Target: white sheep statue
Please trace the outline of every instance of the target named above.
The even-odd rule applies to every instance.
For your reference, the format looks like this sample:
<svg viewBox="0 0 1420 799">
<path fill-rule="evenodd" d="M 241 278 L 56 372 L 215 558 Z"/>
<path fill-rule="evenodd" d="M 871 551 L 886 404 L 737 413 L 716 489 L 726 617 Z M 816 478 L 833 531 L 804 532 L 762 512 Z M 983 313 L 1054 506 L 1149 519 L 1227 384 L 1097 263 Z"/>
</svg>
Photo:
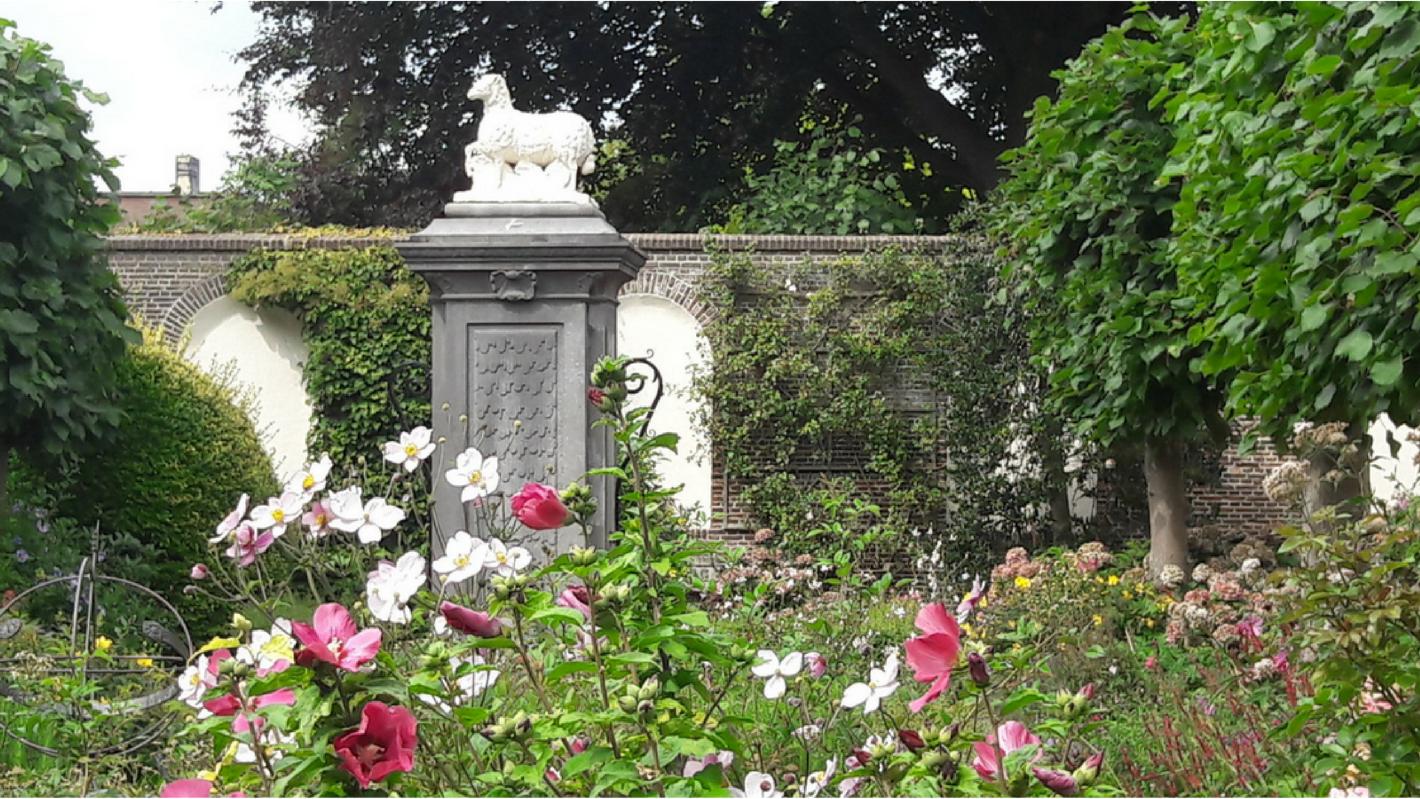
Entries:
<svg viewBox="0 0 1420 799">
<path fill-rule="evenodd" d="M 530 113 L 514 109 L 504 77 L 497 74 L 488 74 L 476 79 L 468 94 L 470 99 L 483 101 L 484 109 L 476 139 L 465 148 L 465 168 L 472 181 L 471 189 L 454 195 L 455 202 L 568 202 L 595 204 L 590 197 L 576 188 L 577 174 L 590 175 L 595 167 L 595 140 L 589 122 L 573 112 Z"/>
</svg>

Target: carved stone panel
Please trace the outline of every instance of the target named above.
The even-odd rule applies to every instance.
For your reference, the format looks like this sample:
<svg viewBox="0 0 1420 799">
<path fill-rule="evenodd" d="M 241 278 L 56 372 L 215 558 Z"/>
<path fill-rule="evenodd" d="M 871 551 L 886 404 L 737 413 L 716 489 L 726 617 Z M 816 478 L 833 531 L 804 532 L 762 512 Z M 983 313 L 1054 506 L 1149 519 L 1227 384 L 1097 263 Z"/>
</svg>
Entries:
<svg viewBox="0 0 1420 799">
<path fill-rule="evenodd" d="M 510 495 L 528 481 L 555 483 L 558 469 L 558 389 L 560 324 L 510 324 L 468 327 L 468 406 L 472 439 L 486 455 L 497 455 L 503 494 Z"/>
</svg>

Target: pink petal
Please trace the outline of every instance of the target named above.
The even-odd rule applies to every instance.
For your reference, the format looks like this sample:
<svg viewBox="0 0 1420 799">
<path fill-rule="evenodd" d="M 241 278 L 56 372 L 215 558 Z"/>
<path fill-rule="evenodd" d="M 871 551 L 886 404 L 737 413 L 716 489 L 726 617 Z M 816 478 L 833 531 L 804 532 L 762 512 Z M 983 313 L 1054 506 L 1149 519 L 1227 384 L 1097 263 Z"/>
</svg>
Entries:
<svg viewBox="0 0 1420 799">
<path fill-rule="evenodd" d="M 338 603 L 326 603 L 318 607 L 314 614 L 313 625 L 323 641 L 327 643 L 336 637 L 342 641 L 348 641 L 356 635 L 357 628 L 347 609 Z"/>
<path fill-rule="evenodd" d="M 341 666 L 350 670 L 355 669 L 374 659 L 380 650 L 382 639 L 382 631 L 376 628 L 371 628 L 360 632 L 347 640 L 342 649 Z"/>
<path fill-rule="evenodd" d="M 299 621 L 292 621 L 291 626 L 293 635 L 311 655 L 322 661 L 335 664 L 336 660 L 319 633 L 309 625 Z"/>
<path fill-rule="evenodd" d="M 984 780 L 996 780 L 999 765 L 996 750 L 989 742 L 977 742 L 972 745 L 976 754 L 971 765 Z"/>
<path fill-rule="evenodd" d="M 176 798 L 187 797 L 211 797 L 213 785 L 210 781 L 199 779 L 185 779 L 170 782 L 162 790 L 159 796 Z"/>
<path fill-rule="evenodd" d="M 950 682 L 950 671 L 939 677 L 922 696 L 910 702 L 909 707 L 913 713 L 920 713 L 923 707 L 937 698 L 946 690 Z"/>
<path fill-rule="evenodd" d="M 1029 731 L 1022 722 L 1011 720 L 1001 725 L 998 730 L 998 738 L 1002 752 L 1009 753 L 1030 744 L 1040 745 L 1040 739 Z"/>
<path fill-rule="evenodd" d="M 229 694 L 215 699 L 208 700 L 203 703 L 205 708 L 214 715 L 219 716 L 229 716 L 234 714 L 241 708 L 240 701 L 237 696 L 233 694 Z"/>
<path fill-rule="evenodd" d="M 920 682 L 930 682 L 951 671 L 956 665 L 960 649 L 959 642 L 956 637 L 941 633 L 934 633 L 910 639 L 906 642 L 907 660 L 915 672 L 915 679 Z"/>
<path fill-rule="evenodd" d="M 926 634 L 945 634 L 950 636 L 954 639 L 959 639 L 960 635 L 959 626 L 954 616 L 948 612 L 944 604 L 940 603 L 934 603 L 922 607 L 916 617 L 915 622 L 916 627 Z"/>
<path fill-rule="evenodd" d="M 254 709 L 258 709 L 272 705 L 294 705 L 296 699 L 294 690 L 290 688 L 286 688 L 265 694 L 256 698 L 253 703 Z"/>
</svg>

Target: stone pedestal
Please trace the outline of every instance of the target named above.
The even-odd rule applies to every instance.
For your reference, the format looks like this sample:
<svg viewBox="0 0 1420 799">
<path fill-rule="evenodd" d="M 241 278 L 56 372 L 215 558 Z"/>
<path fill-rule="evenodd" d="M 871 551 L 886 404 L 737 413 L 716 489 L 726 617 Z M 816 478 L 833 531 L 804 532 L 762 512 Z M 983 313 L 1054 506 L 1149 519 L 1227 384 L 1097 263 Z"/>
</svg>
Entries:
<svg viewBox="0 0 1420 799">
<path fill-rule="evenodd" d="M 447 439 L 436 457 L 433 556 L 441 556 L 445 541 L 459 529 L 487 538 L 482 512 L 460 502 L 460 489 L 442 478 L 458 453 L 471 446 L 499 459 L 500 486 L 493 500 L 503 504 L 527 482 L 541 482 L 561 489 L 591 469 L 609 465 L 615 451 L 608 428 L 591 426 L 598 414 L 586 398 L 589 371 L 599 358 L 615 353 L 617 295 L 621 286 L 635 277 L 646 258 L 590 205 L 550 203 L 453 203 L 446 206 L 445 215 L 397 247 L 411 268 L 429 283 L 433 313 L 432 413 L 435 436 Z M 600 508 L 595 521 L 596 543 L 604 546 L 614 507 L 614 485 L 605 477 L 590 479 Z M 555 533 L 558 551 L 581 543 L 580 531 L 573 526 Z M 554 533 L 540 533 L 532 540 L 550 544 Z"/>
</svg>

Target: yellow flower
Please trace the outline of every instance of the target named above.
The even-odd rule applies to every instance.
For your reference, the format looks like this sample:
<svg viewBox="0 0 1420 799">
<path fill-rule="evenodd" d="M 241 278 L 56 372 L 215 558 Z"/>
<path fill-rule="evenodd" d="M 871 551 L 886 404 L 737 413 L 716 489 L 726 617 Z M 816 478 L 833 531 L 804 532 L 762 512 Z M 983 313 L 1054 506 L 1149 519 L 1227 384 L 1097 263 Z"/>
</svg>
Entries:
<svg viewBox="0 0 1420 799">
<path fill-rule="evenodd" d="M 196 777 L 198 779 L 206 780 L 213 783 L 217 778 L 217 774 L 216 770 L 206 770 L 197 772 Z"/>
<path fill-rule="evenodd" d="M 1152 618 L 1145 618 L 1145 625 L 1150 628 L 1152 628 L 1156 625 Z"/>
<path fill-rule="evenodd" d="M 1014 582 L 1016 587 L 1020 589 L 1028 589 L 1031 585 L 1031 581 L 1029 578 L 1022 576 L 1017 576 Z"/>
<path fill-rule="evenodd" d="M 1119 577 L 1116 575 L 1109 575 L 1107 582 L 1109 586 L 1117 586 L 1120 581 Z"/>
<path fill-rule="evenodd" d="M 1094 581 L 1098 584 L 1102 584 L 1105 582 L 1103 578 L 1099 576 L 1095 576 Z"/>
<path fill-rule="evenodd" d="M 970 636 L 974 634 L 972 625 L 969 623 L 964 623 L 960 626 L 965 635 Z"/>
<path fill-rule="evenodd" d="M 1094 614 L 1092 618 L 1093 624 L 1096 626 L 1102 626 L 1103 622 L 1104 622 L 1103 617 L 1099 614 Z"/>
<path fill-rule="evenodd" d="M 987 596 L 982 596 L 978 603 L 978 608 L 984 608 L 988 606 L 989 601 Z"/>
<path fill-rule="evenodd" d="M 95 640 L 94 645 L 97 652 L 107 652 L 112 648 L 113 644 L 112 640 L 104 636 L 100 636 Z"/>
<path fill-rule="evenodd" d="M 1132 592 L 1126 590 L 1126 591 L 1122 592 L 1122 598 L 1127 601 L 1132 600 L 1133 596 Z"/>
<path fill-rule="evenodd" d="M 154 662 L 152 658 L 142 657 L 135 660 L 135 664 L 141 668 L 151 668 L 154 666 Z"/>
</svg>

